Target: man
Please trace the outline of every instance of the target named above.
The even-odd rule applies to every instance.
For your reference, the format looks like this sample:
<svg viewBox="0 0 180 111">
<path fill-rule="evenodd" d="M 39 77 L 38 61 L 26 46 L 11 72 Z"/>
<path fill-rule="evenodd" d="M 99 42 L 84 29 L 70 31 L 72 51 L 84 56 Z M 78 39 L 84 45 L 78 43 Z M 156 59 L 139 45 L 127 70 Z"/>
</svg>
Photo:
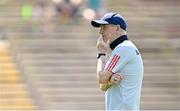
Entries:
<svg viewBox="0 0 180 111">
<path fill-rule="evenodd" d="M 141 90 L 143 75 L 144 70 L 143 69 L 143 64 L 141 56 L 138 50 L 134 44 L 129 40 L 128 39 L 126 32 L 127 28 L 127 24 L 124 18 L 120 15 L 116 13 L 107 13 L 99 20 L 95 20 L 91 21 L 91 25 L 95 27 L 100 27 L 100 37 L 98 38 L 97 45 L 98 58 L 97 71 L 97 77 L 100 84 L 102 90 L 106 91 L 105 96 L 105 100 L 106 110 L 138 110 L 140 106 L 140 100 Z M 109 47 L 112 51 L 108 60 L 106 62 L 107 53 Z"/>
</svg>

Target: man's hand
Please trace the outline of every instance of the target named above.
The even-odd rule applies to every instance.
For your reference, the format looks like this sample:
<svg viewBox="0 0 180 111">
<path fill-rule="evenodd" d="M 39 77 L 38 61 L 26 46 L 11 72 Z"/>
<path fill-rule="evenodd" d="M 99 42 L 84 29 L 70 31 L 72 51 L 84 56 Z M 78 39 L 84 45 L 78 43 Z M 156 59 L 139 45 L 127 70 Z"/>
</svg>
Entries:
<svg viewBox="0 0 180 111">
<path fill-rule="evenodd" d="M 120 81 L 124 79 L 124 76 L 121 74 L 113 74 L 110 79 L 110 83 L 113 84 L 118 84 L 119 82 Z"/>
<path fill-rule="evenodd" d="M 103 91 L 107 91 L 108 88 L 112 86 L 110 85 L 117 84 L 120 82 L 120 81 L 124 79 L 124 78 L 123 74 L 113 74 L 111 77 L 109 82 L 105 84 L 100 84 L 100 89 Z"/>
<path fill-rule="evenodd" d="M 107 42 L 104 42 L 102 37 L 100 36 L 97 41 L 97 46 L 96 44 L 97 52 L 100 53 L 106 53 L 108 51 L 110 42 L 108 39 Z"/>
</svg>

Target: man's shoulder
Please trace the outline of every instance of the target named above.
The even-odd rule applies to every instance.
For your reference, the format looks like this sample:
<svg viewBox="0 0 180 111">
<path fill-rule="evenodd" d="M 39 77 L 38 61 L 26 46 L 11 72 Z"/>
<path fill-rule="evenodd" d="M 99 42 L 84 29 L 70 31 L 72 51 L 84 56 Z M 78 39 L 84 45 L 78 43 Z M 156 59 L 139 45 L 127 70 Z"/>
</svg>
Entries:
<svg viewBox="0 0 180 111">
<path fill-rule="evenodd" d="M 128 47 L 133 46 L 131 47 L 136 47 L 132 41 L 130 40 L 125 40 L 125 41 L 118 45 L 119 46 L 121 46 L 124 47 L 122 46 L 126 47 L 124 46 Z"/>
<path fill-rule="evenodd" d="M 134 43 L 129 40 L 127 40 L 117 46 L 112 52 L 112 54 L 118 54 L 126 56 L 132 56 L 136 54 L 135 52 L 138 51 L 139 52 L 135 45 L 133 44 Z"/>
<path fill-rule="evenodd" d="M 124 50 L 129 50 L 136 49 L 136 47 L 133 43 L 132 41 L 128 40 L 125 41 L 117 46 L 114 50 L 115 53 L 115 51 Z"/>
</svg>

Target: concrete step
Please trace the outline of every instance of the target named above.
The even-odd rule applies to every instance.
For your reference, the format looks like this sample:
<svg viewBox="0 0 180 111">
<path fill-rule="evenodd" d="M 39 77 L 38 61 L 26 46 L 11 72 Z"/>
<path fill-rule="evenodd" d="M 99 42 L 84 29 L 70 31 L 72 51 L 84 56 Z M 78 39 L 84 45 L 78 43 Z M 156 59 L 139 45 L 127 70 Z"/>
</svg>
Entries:
<svg viewBox="0 0 180 111">
<path fill-rule="evenodd" d="M 83 80 L 77 79 L 70 79 L 72 78 L 67 79 L 65 76 L 64 79 L 60 79 L 58 80 L 62 82 L 52 82 L 54 81 L 50 79 L 49 78 L 47 83 L 46 84 L 47 79 L 41 79 L 33 78 L 31 79 L 35 82 L 32 84 L 39 88 L 41 87 L 48 88 L 49 90 L 60 89 L 58 88 L 62 89 L 66 89 L 68 88 L 72 89 L 74 87 L 78 88 L 82 88 L 83 89 L 87 87 L 90 88 L 96 88 L 100 89 L 99 88 L 96 78 L 92 78 L 92 80 L 87 79 Z M 143 87 L 154 88 L 166 88 L 171 87 L 175 89 L 176 91 L 179 88 L 179 87 L 180 86 L 176 85 L 180 83 L 177 81 L 167 80 L 167 82 L 161 81 L 157 81 L 153 80 L 155 81 L 143 81 Z M 78 84 L 78 82 L 80 82 L 83 84 Z M 67 80 L 67 84 L 66 82 Z M 153 89 L 152 91 L 154 91 Z M 73 84 L 74 83 L 76 84 Z M 53 88 L 55 89 L 52 89 Z M 152 93 L 153 95 L 153 92 Z"/>
<path fill-rule="evenodd" d="M 39 92 L 48 92 L 46 93 L 54 92 L 58 92 L 65 91 L 70 92 L 68 91 L 79 92 L 80 91 L 85 92 L 83 91 L 88 92 L 90 91 L 91 93 L 93 91 L 94 92 L 98 91 L 96 92 L 100 92 L 100 91 L 99 87 L 86 87 L 80 88 L 76 87 L 78 88 L 74 87 L 68 88 L 69 87 L 57 88 L 52 87 L 48 88 L 44 87 L 40 87 L 36 90 Z"/>
<path fill-rule="evenodd" d="M 112 10 L 114 10 L 121 11 L 121 15 L 122 13 L 125 17 L 129 18 L 127 17 L 136 17 L 134 13 L 132 13 L 132 10 L 138 13 L 140 10 L 144 10 L 144 13 L 140 13 L 143 15 L 139 15 L 137 18 L 139 17 L 140 18 L 143 16 L 147 17 L 148 15 L 151 16 L 152 19 L 155 15 L 156 17 L 169 16 L 179 16 L 179 13 L 174 10 L 180 10 L 180 8 L 179 7 L 171 6 L 160 6 L 162 7 L 153 5 L 152 4 L 151 8 L 137 7 L 132 7 L 128 6 L 130 7 L 125 6 L 127 7 L 112 6 L 108 7 Z M 161 12 L 163 13 L 158 13 Z"/>
<path fill-rule="evenodd" d="M 7 82 L 11 81 L 14 82 L 18 82 L 16 83 L 20 82 L 20 78 L 18 77 L 16 76 L 18 75 L 11 77 L 5 77 L 5 76 L 0 78 L 0 81 L 3 82 Z"/>
<path fill-rule="evenodd" d="M 1 70 L 1 73 L 4 74 L 10 74 L 15 75 L 19 74 L 19 71 L 15 70 Z"/>
<path fill-rule="evenodd" d="M 43 100 L 46 100 L 54 102 L 60 102 L 61 103 L 70 101 L 68 102 L 77 102 L 77 100 L 80 102 L 90 102 L 97 101 L 95 102 L 99 101 L 100 102 L 104 100 L 104 96 L 103 98 L 104 95 L 96 95 L 98 94 L 94 95 L 85 95 L 87 94 L 81 95 L 83 94 L 79 95 L 75 95 L 71 94 L 72 95 L 61 95 L 63 96 L 53 95 L 54 96 L 50 95 L 45 95 L 43 98 L 42 96 Z"/>
<path fill-rule="evenodd" d="M 24 53 L 81 53 L 79 52 L 84 53 L 90 53 L 95 52 L 95 48 L 89 47 L 83 47 L 77 48 L 79 47 L 69 48 L 68 47 L 64 48 L 60 47 L 56 48 L 52 48 L 48 47 L 44 48 L 22 48 L 24 47 L 20 48 L 16 51 L 19 53 L 19 52 Z"/>
<path fill-rule="evenodd" d="M 68 71 L 72 72 L 75 71 L 74 73 L 79 70 L 80 72 L 80 69 L 83 73 L 86 69 L 87 73 L 89 71 L 91 72 L 96 70 L 96 67 L 94 66 L 87 66 L 89 67 L 85 66 L 84 67 L 82 66 L 73 66 L 69 67 L 63 66 L 59 67 L 57 66 L 47 67 L 43 67 L 39 66 L 41 67 L 35 66 L 37 67 L 32 66 L 30 67 L 25 67 L 26 69 L 26 71 L 31 71 L 29 72 L 34 71 L 38 71 L 37 73 L 42 71 L 44 72 L 48 71 L 46 72 L 51 71 L 61 71 L 59 72 L 64 71 Z M 153 73 L 177 73 L 177 67 L 171 66 L 173 67 L 163 66 L 150 66 L 152 67 L 148 67 L 146 68 L 145 66 L 145 71 Z"/>
<path fill-rule="evenodd" d="M 168 81 L 171 82 L 178 82 L 178 73 L 171 74 L 157 73 L 152 73 L 150 72 L 148 73 L 149 72 L 145 73 L 144 77 L 144 81 L 147 82 L 159 82 L 157 81 L 165 83 L 165 81 L 168 82 Z M 73 77 L 82 78 L 80 77 L 96 78 L 96 74 L 89 73 L 83 74 L 85 73 L 72 73 L 72 74 L 70 73 L 66 75 L 64 74 L 59 73 L 55 73 L 43 74 L 44 73 L 32 74 L 28 73 L 29 77 L 36 78 L 36 77 L 39 78 L 62 78 L 69 77 Z M 55 83 L 60 84 L 62 83 L 57 81 Z M 49 82 L 51 81 L 47 82 L 47 83 L 52 84 L 50 83 L 54 81 Z M 162 81 L 162 76 L 163 78 L 164 81 Z M 64 84 L 63 82 L 62 84 Z M 57 84 L 53 84 L 55 85 Z"/>
<path fill-rule="evenodd" d="M 78 86 L 76 87 L 81 86 L 88 86 L 86 87 L 92 86 L 90 87 L 94 86 L 98 86 L 98 84 L 97 80 L 93 81 L 50 81 L 46 82 L 42 80 L 43 81 L 34 81 L 34 84 L 38 85 L 36 86 L 40 86 L 55 87 L 59 87 L 67 85 L 68 86 Z M 94 76 L 96 76 L 95 74 Z"/>
<path fill-rule="evenodd" d="M 5 62 L 9 62 L 13 60 L 12 59 L 9 55 L 9 52 L 5 53 L 6 52 L 0 52 L 0 58 L 1 56 L 0 61 Z M 6 61 L 6 60 L 7 60 L 8 61 Z"/>
<path fill-rule="evenodd" d="M 94 46 L 95 48 L 96 41 L 92 39 L 87 40 L 69 39 L 70 40 L 66 39 L 52 40 L 46 40 L 40 39 L 42 40 L 22 40 L 22 41 L 20 40 L 16 41 L 16 44 L 19 44 L 15 46 L 18 48 L 18 47 L 29 48 L 43 48 L 41 49 L 46 48 L 46 49 L 49 48 L 59 48 L 57 47 L 66 48 L 89 48 Z M 151 49 L 155 48 L 160 49 L 167 49 L 171 48 L 171 46 L 168 40 L 166 39 L 142 39 L 144 40 L 140 39 L 133 39 L 134 43 L 138 46 L 137 47 L 145 49 L 147 48 Z"/>
<path fill-rule="evenodd" d="M 10 98 L 12 97 L 17 98 L 15 97 L 19 98 L 23 98 L 27 97 L 27 92 L 24 90 L 20 90 L 18 91 L 12 91 L 14 92 L 10 91 L 9 92 L 7 91 L 2 91 L 0 94 L 0 99 L 1 97 L 4 98 L 4 97 L 7 98 L 5 97 Z"/>
<path fill-rule="evenodd" d="M 67 84 L 66 81 L 60 80 L 62 82 L 55 82 L 51 81 L 51 80 L 46 83 L 46 81 L 41 79 L 40 81 L 39 79 L 39 82 L 34 80 L 33 86 L 34 84 L 37 88 L 41 87 L 45 87 L 50 89 L 48 90 L 54 90 L 51 88 L 58 89 L 65 89 L 69 88 L 72 89 L 72 91 L 70 92 L 74 93 L 73 89 L 72 88 L 76 87 L 77 88 L 82 88 L 82 89 L 87 87 L 90 88 L 95 88 L 99 89 L 99 86 L 96 79 L 95 79 L 91 81 L 85 81 L 79 80 L 81 81 L 71 80 L 67 80 Z M 162 81 L 143 81 L 143 87 L 154 88 L 160 88 L 164 87 L 165 88 L 171 87 L 175 90 L 179 90 L 177 89 L 180 88 L 177 84 L 179 84 L 179 82 L 172 81 L 168 81 L 168 79 L 166 83 Z M 155 89 L 152 89 L 151 94 L 153 95 L 159 94 L 162 95 L 164 94 L 168 94 L 168 92 L 158 92 L 153 90 Z M 178 91 L 175 93 L 174 94 L 178 95 L 179 93 Z M 144 95 L 150 94 L 150 93 L 144 93 L 142 94 L 146 94 Z M 78 94 L 81 94 L 81 92 L 78 92 Z M 81 84 L 77 83 L 80 82 L 81 82 Z M 67 93 L 63 92 L 64 93 L 66 94 Z M 170 94 L 168 95 L 173 95 L 171 94 Z M 42 94 L 44 94 L 43 92 Z"/>
<path fill-rule="evenodd" d="M 52 109 L 52 110 L 56 109 L 67 110 L 72 110 L 76 109 L 81 110 L 88 110 L 86 109 L 93 110 L 105 110 L 104 107 L 105 109 L 104 102 L 97 102 L 99 101 L 95 102 L 87 102 L 89 101 L 83 102 L 77 102 L 79 103 L 75 102 L 71 102 L 67 101 L 68 102 L 61 102 L 63 103 L 55 102 L 51 102 L 47 103 L 47 106 L 50 106 L 46 108 L 48 109 Z"/>
<path fill-rule="evenodd" d="M 82 67 L 80 66 L 85 67 L 94 66 L 96 65 L 96 61 L 93 60 L 95 59 L 90 59 L 85 62 L 87 63 L 82 63 L 85 61 L 81 59 L 76 60 L 74 59 L 65 61 L 67 60 L 63 60 L 63 58 L 61 58 L 61 59 L 57 61 L 58 60 L 48 60 L 44 61 L 38 60 L 36 62 L 34 61 L 29 61 L 23 60 L 21 63 L 25 65 L 25 67 L 32 67 L 30 66 L 37 67 L 50 67 L 48 68 L 55 67 L 60 67 L 65 66 L 70 67 L 77 66 Z"/>
<path fill-rule="evenodd" d="M 36 108 L 31 105 L 25 105 L 27 104 L 21 105 L 13 105 L 11 104 L 7 105 L 8 104 L 1 106 L 0 104 L 0 109 L 3 110 L 35 110 Z M 23 101 L 22 104 L 24 103 Z"/>
<path fill-rule="evenodd" d="M 175 101 L 178 102 L 180 98 L 180 95 L 174 95 L 162 94 L 164 93 L 160 94 L 154 94 L 154 92 L 152 96 L 152 94 L 146 95 L 142 95 L 142 101 L 146 102 L 147 101 L 170 101 L 168 102 L 173 101 L 171 102 Z"/>
<path fill-rule="evenodd" d="M 92 57 L 96 57 L 96 51 L 95 47 L 91 47 L 85 48 L 87 47 L 81 48 L 74 48 L 76 49 L 70 48 L 64 48 L 58 47 L 60 48 L 47 48 L 50 50 L 45 50 L 45 48 L 37 48 L 31 49 L 27 48 L 27 49 L 22 48 L 21 50 L 16 49 L 16 52 L 18 53 L 15 53 L 18 58 L 19 55 L 19 58 L 23 57 L 25 54 L 25 56 L 28 55 L 42 55 L 40 54 L 49 55 L 61 55 L 62 53 L 62 57 L 64 54 L 64 58 L 71 56 L 75 56 L 79 54 L 80 56 L 83 55 L 88 55 Z M 178 56 L 176 53 L 176 50 L 167 49 L 163 48 L 165 49 L 151 48 L 139 48 L 140 51 L 143 58 L 143 59 L 147 59 L 156 60 L 161 59 L 159 60 L 165 59 L 169 61 L 170 61 L 176 58 L 177 60 Z"/>
<path fill-rule="evenodd" d="M 13 63 L 5 62 L 3 63 L 4 62 L 0 62 L 4 64 L 1 65 L 0 68 L 5 69 L 15 69 L 16 67 Z M 1 61 L 1 60 L 0 59 L 0 61 Z"/>
<path fill-rule="evenodd" d="M 68 41 L 68 40 L 70 41 L 72 39 L 76 41 L 77 40 L 94 40 L 95 38 L 95 40 L 99 37 L 97 36 L 96 38 L 95 34 L 89 33 L 79 33 L 75 32 L 67 33 L 69 32 L 59 33 L 54 32 L 52 33 L 12 33 L 8 34 L 8 39 L 13 42 L 23 41 L 26 42 L 35 42 L 35 41 L 39 42 L 37 41 L 41 42 L 43 41 L 48 42 L 48 40 L 54 42 L 63 40 Z"/>
<path fill-rule="evenodd" d="M 0 73 L 0 76 L 3 77 L 13 77 L 17 76 L 18 73 Z"/>
<path fill-rule="evenodd" d="M 20 43 L 15 48 L 19 50 L 21 50 L 21 52 L 34 52 L 48 50 L 53 51 L 51 50 L 61 51 L 65 51 L 67 52 L 68 50 L 72 51 L 77 50 L 83 50 L 91 51 L 95 52 L 96 51 L 95 46 L 95 42 L 94 40 L 90 41 L 84 41 L 82 45 L 79 40 L 75 41 L 71 40 L 73 42 L 71 43 L 70 41 L 70 45 L 68 41 L 64 42 L 65 41 L 57 42 L 57 40 L 54 44 L 54 42 L 48 44 L 41 40 L 41 42 L 32 42 L 32 43 L 28 41 L 27 42 L 22 42 L 21 46 Z M 166 39 L 162 40 L 161 39 L 157 40 L 153 39 L 144 39 L 143 41 L 141 40 L 133 40 L 136 42 L 134 42 L 140 50 L 142 52 L 148 53 L 149 52 L 158 52 L 162 50 L 166 51 L 170 53 L 174 53 L 172 52 L 176 50 L 173 48 L 178 46 L 177 45 L 173 45 L 173 46 L 168 43 Z M 56 45 L 59 44 L 61 45 Z M 27 45 L 24 45 L 25 44 Z M 39 45 L 40 44 L 42 45 Z"/>
<path fill-rule="evenodd" d="M 72 81 L 76 82 L 77 81 L 81 81 L 82 83 L 90 81 L 92 81 L 96 82 L 96 80 L 97 82 L 96 77 L 90 77 L 82 76 L 77 78 L 75 75 L 70 77 L 63 76 L 65 77 L 35 77 L 30 80 L 37 81 L 45 81 L 43 82 L 47 81 L 51 82 L 52 81 L 70 81 L 68 82 Z M 81 85 L 80 85 L 79 87 L 85 87 Z M 91 87 L 93 87 L 92 85 Z"/>
<path fill-rule="evenodd" d="M 49 67 L 53 66 L 54 68 L 54 66 L 58 67 L 63 66 L 77 66 L 75 65 L 82 66 L 93 66 L 95 65 L 97 61 L 96 62 L 95 57 L 91 56 L 82 58 L 76 57 L 70 57 L 68 58 L 64 57 L 54 58 L 40 57 L 42 58 L 38 57 L 35 57 L 31 58 L 23 57 L 23 61 L 20 63 L 25 64 L 27 65 L 25 66 L 29 66 L 32 65 L 36 67 L 36 66 L 38 67 L 42 66 L 43 67 L 49 66 Z M 154 66 L 165 66 L 165 67 L 170 65 L 172 68 L 173 66 L 176 67 L 179 63 L 180 65 L 180 61 L 175 60 L 177 59 L 167 60 L 165 62 L 165 59 L 159 60 L 160 59 L 156 60 L 146 59 L 143 61 L 145 66 L 147 67 Z M 86 60 L 86 64 L 83 63 L 84 60 Z M 4 66 L 2 67 L 7 67 L 7 68 L 10 66 L 6 65 L 8 66 Z M 88 60 L 85 59 L 89 58 L 88 59 Z"/>
<path fill-rule="evenodd" d="M 92 61 L 96 61 L 96 56 L 95 58 L 96 53 L 81 53 L 83 54 L 71 53 L 66 54 L 64 53 L 58 53 L 56 54 L 46 54 L 43 56 L 37 56 L 40 54 L 34 54 L 34 55 L 32 54 L 34 56 L 29 56 L 27 55 L 32 55 L 30 54 L 21 54 L 22 59 L 24 59 L 24 62 L 36 63 L 40 62 L 38 63 L 40 63 L 44 61 L 44 63 L 54 63 L 57 59 L 57 63 L 58 65 L 59 61 L 64 62 L 68 62 L 66 63 L 73 62 L 78 62 L 82 60 L 86 60 L 87 58 L 87 62 L 90 62 L 90 60 Z M 36 60 L 40 60 L 37 62 L 36 61 Z"/>
<path fill-rule="evenodd" d="M 104 92 L 100 91 L 98 83 L 94 88 L 84 88 L 80 89 L 82 88 L 74 88 L 76 87 L 68 88 L 64 87 L 60 88 L 47 88 L 39 87 L 38 91 L 41 92 L 45 93 L 46 94 L 53 94 L 51 95 L 60 94 L 70 94 L 72 93 L 77 94 L 84 93 L 86 94 L 95 92 L 104 94 Z M 160 93 L 173 94 L 171 95 L 175 94 L 179 94 L 180 88 L 168 87 L 161 87 L 163 88 L 155 87 L 144 87 L 143 85 L 142 94 L 149 94 L 153 93 L 158 94 Z M 71 83 L 68 81 L 62 81 L 61 83 L 65 82 L 63 83 L 67 84 L 65 83 Z M 74 90 L 73 91 L 73 92 L 70 91 Z M 85 89 L 83 90 L 81 89 Z"/>
<path fill-rule="evenodd" d="M 63 28 L 65 31 L 61 32 L 55 32 L 47 33 L 41 32 L 27 33 L 29 32 L 23 33 L 11 32 L 7 34 L 7 38 L 10 40 L 37 40 L 41 39 L 42 41 L 42 38 L 46 40 L 47 39 L 55 40 L 56 39 L 70 39 L 70 38 L 75 40 L 75 38 L 80 39 L 91 39 L 96 40 L 98 38 L 99 34 L 99 29 L 93 29 L 92 27 L 82 26 L 80 29 L 81 32 L 80 33 L 76 31 L 71 31 L 71 33 L 68 32 L 69 30 L 66 31 L 66 27 L 68 29 L 74 27 L 74 29 L 77 29 L 77 26 L 61 26 L 62 30 Z M 167 38 L 167 35 L 164 31 L 163 27 L 166 27 L 163 25 L 159 25 L 155 27 L 153 27 L 155 26 L 150 24 L 146 25 L 142 25 L 141 27 L 136 25 L 131 24 L 131 26 L 128 30 L 129 38 L 137 38 L 144 39 L 146 38 L 153 39 L 152 36 L 154 37 L 155 35 L 156 39 L 160 39 Z M 137 33 L 137 32 L 142 30 L 146 30 L 147 28 L 147 31 L 141 33 Z M 81 29 L 86 29 L 86 31 L 82 31 Z"/>
<path fill-rule="evenodd" d="M 44 40 L 58 40 L 56 39 L 63 40 L 67 40 L 72 39 L 76 40 L 77 39 L 88 40 L 92 40 L 97 39 L 99 35 L 98 32 L 100 30 L 95 30 L 94 33 L 88 32 L 83 32 L 79 33 L 77 32 L 73 32 L 69 33 L 64 31 L 64 32 L 60 33 L 62 32 L 45 33 L 40 32 L 38 33 L 9 33 L 7 34 L 8 39 L 13 41 L 21 40 L 27 41 L 26 40 L 32 41 L 37 40 L 37 41 Z M 160 40 L 167 39 L 167 38 L 164 33 L 160 29 L 162 28 L 158 27 L 156 31 L 152 30 L 147 31 L 149 32 L 143 33 L 134 33 L 145 28 L 151 29 L 149 28 L 154 28 L 154 26 L 145 27 L 145 26 L 143 27 L 134 29 L 130 29 L 129 34 L 130 34 L 129 36 L 130 40 L 132 38 L 138 39 L 149 39 Z M 153 36 L 151 35 L 155 35 L 157 36 L 156 39 L 151 37 Z M 140 35 L 139 34 L 143 36 L 144 37 L 138 36 L 136 35 Z M 69 27 L 71 27 L 70 25 Z"/>
<path fill-rule="evenodd" d="M 65 102 L 74 102 L 78 100 L 80 101 L 78 102 L 82 101 L 86 102 L 87 101 L 90 102 L 96 100 L 97 103 L 99 101 L 100 102 L 104 100 L 104 95 L 100 94 L 100 95 L 95 94 L 97 95 L 88 95 L 84 94 L 83 96 L 83 94 L 79 95 L 76 94 L 72 95 L 74 94 L 68 95 L 63 94 L 61 95 L 46 95 L 42 98 L 45 100 L 49 101 L 62 103 Z M 167 95 L 144 95 L 143 94 L 142 99 L 145 103 L 146 101 L 148 102 L 157 100 L 155 101 L 170 101 L 168 102 L 172 101 L 171 102 L 175 101 L 178 102 L 179 98 L 179 96 Z M 143 98 L 145 97 L 146 99 Z M 89 101 L 88 100 L 89 98 Z"/>
<path fill-rule="evenodd" d="M 52 88 L 48 88 L 52 90 L 43 90 L 39 91 L 43 94 L 48 95 L 61 95 L 65 94 L 69 95 L 76 94 L 78 95 L 85 94 L 89 95 L 94 94 L 94 95 L 99 94 L 97 95 L 101 94 L 105 94 L 104 93 L 100 91 L 98 83 L 95 81 L 86 81 L 88 82 L 74 81 L 73 83 L 69 81 L 58 81 L 60 82 L 54 81 L 50 81 L 46 83 L 46 82 L 41 81 L 38 81 L 34 83 L 39 87 L 48 86 L 47 88 L 49 87 L 53 87 L 53 90 Z M 151 94 L 152 95 L 167 95 L 172 96 L 170 95 L 177 96 L 179 95 L 179 88 L 177 87 L 178 88 L 171 87 L 170 89 L 167 87 L 160 87 L 162 88 L 156 87 L 144 87 L 144 85 L 143 84 L 142 94 L 144 99 L 146 98 L 144 97 Z M 95 90 L 90 90 L 86 91 L 82 90 L 78 90 L 79 89 L 80 89 L 79 85 L 83 85 L 88 87 L 90 85 L 94 85 L 94 88 L 97 88 L 95 92 Z M 77 90 L 74 90 L 74 87 L 69 87 L 72 86 L 74 85 L 74 83 Z M 67 86 L 65 87 L 62 86 Z M 85 88 L 84 86 L 83 88 Z"/>
<path fill-rule="evenodd" d="M 2 90 L 2 92 L 6 92 L 7 90 L 7 92 L 16 90 L 17 91 L 23 91 L 25 89 L 25 85 L 24 85 L 20 83 L 18 84 L 1 84 L 1 86 L 0 86 Z"/>
<path fill-rule="evenodd" d="M 64 40 L 75 39 L 73 40 L 77 39 L 88 40 L 97 38 L 96 39 L 99 37 L 98 31 L 97 34 L 89 32 L 84 32 L 80 33 L 76 32 L 70 32 L 72 33 L 67 32 L 63 31 L 65 32 L 59 32 L 43 33 L 41 32 L 37 33 L 39 32 L 35 33 L 36 32 L 32 33 L 10 33 L 6 34 L 9 36 L 7 38 L 10 40 L 15 41 L 20 40 L 24 40 L 24 41 L 28 40 L 31 41 L 38 40 L 36 41 L 40 40 L 38 41 L 42 40 L 42 37 L 45 41 L 48 40 L 52 40 L 50 41 L 57 40 L 62 40 L 60 39 Z"/>
<path fill-rule="evenodd" d="M 99 95 L 99 93 L 104 94 L 104 92 L 100 91 L 99 86 L 97 83 L 94 87 L 88 87 L 90 88 L 86 87 L 81 88 L 79 87 L 68 87 L 56 88 L 52 87 L 50 88 L 40 87 L 36 90 L 38 90 L 38 92 L 49 95 L 53 95 L 60 94 L 58 95 L 65 94 L 71 94 L 69 95 L 74 94 L 94 94 L 98 93 Z M 72 85 L 74 84 L 72 83 L 71 83 Z"/>
<path fill-rule="evenodd" d="M 44 78 L 42 77 L 46 78 L 51 77 L 49 78 L 54 77 L 62 78 L 67 77 L 73 77 L 71 76 L 75 77 L 74 76 L 78 78 L 81 77 L 92 77 L 96 78 L 96 74 L 94 70 L 94 73 L 87 72 L 85 73 L 66 73 L 66 75 L 62 73 L 58 72 L 48 73 L 24 73 L 29 77 L 34 78 L 38 77 L 36 78 L 42 78 L 40 77 Z M 165 80 L 169 80 L 170 83 L 170 81 L 173 82 L 178 82 L 178 73 L 157 73 L 145 72 L 144 76 L 144 80 L 147 82 L 153 81 L 156 82 L 154 81 L 159 82 L 157 81 L 163 77 L 165 79 L 163 79 L 165 83 Z M 63 81 L 61 81 L 60 83 L 58 81 L 54 81 L 55 82 L 53 83 L 57 83 L 61 84 L 61 82 L 64 84 L 65 81 L 62 82 Z M 50 84 L 51 84 L 53 81 L 49 81 L 47 82 Z M 160 80 L 160 82 L 164 82 L 162 81 Z"/>
<path fill-rule="evenodd" d="M 70 60 L 76 59 L 78 60 L 90 58 L 88 59 L 95 59 L 96 55 L 96 52 L 95 51 L 91 53 L 75 53 L 71 52 L 65 53 L 44 53 L 46 52 L 40 53 L 16 53 L 16 57 L 20 59 L 25 59 L 23 60 L 31 61 L 32 59 L 34 60 L 38 59 L 39 60 L 49 61 L 47 60 L 49 59 L 58 59 L 56 60 L 62 59 L 67 61 Z M 170 62 L 175 61 L 179 62 L 178 57 L 178 55 L 174 52 L 175 53 L 171 52 L 159 52 L 155 53 L 149 52 L 141 52 L 141 49 L 140 51 L 142 56 L 145 62 L 146 60 L 154 62 L 158 61 L 162 61 L 166 60 L 166 62 L 172 63 Z M 46 60 L 43 59 L 48 59 Z"/>
<path fill-rule="evenodd" d="M 179 103 L 176 101 L 170 101 L 166 100 L 168 101 L 157 101 L 143 102 L 141 104 L 141 109 L 144 110 L 175 110 L 179 109 Z"/>
<path fill-rule="evenodd" d="M 169 73 L 169 74 L 173 73 L 177 73 L 178 69 L 178 67 L 173 67 L 163 66 L 159 66 L 158 67 L 156 66 L 147 67 L 147 69 L 145 65 L 145 67 L 145 71 L 153 73 Z"/>
<path fill-rule="evenodd" d="M 160 60 L 172 61 L 176 59 L 178 61 L 179 61 L 178 58 L 178 53 L 177 55 L 176 51 L 169 52 L 167 51 L 163 51 L 155 52 L 157 51 L 152 52 L 148 52 L 144 51 L 141 49 L 140 50 L 142 58 L 146 60 L 146 59 L 151 60 L 157 60 L 155 59 Z"/>
<path fill-rule="evenodd" d="M 13 99 L 20 98 L 18 99 L 24 98 L 28 98 L 28 97 L 27 93 L 14 93 L 16 94 L 9 93 L 11 94 L 6 93 L 4 94 L 0 94 L 0 99 Z"/>
<path fill-rule="evenodd" d="M 66 49 L 75 49 L 80 48 L 78 49 L 88 48 L 86 49 L 90 48 L 94 48 L 95 51 L 95 41 L 93 40 L 85 40 L 82 44 L 79 40 L 75 41 L 77 40 L 72 40 L 72 39 L 69 41 L 64 41 L 62 40 L 54 42 L 48 41 L 50 42 L 46 41 L 48 42 L 44 41 L 38 42 L 37 41 L 33 42 L 28 41 L 28 44 L 27 42 L 23 42 L 23 40 L 21 45 L 21 43 L 17 43 L 19 44 L 14 47 L 18 49 L 23 47 L 24 48 L 30 49 L 35 48 L 39 48 L 43 49 L 47 48 L 47 50 L 51 48 L 53 49 L 57 48 L 61 48 L 59 47 Z"/>
</svg>

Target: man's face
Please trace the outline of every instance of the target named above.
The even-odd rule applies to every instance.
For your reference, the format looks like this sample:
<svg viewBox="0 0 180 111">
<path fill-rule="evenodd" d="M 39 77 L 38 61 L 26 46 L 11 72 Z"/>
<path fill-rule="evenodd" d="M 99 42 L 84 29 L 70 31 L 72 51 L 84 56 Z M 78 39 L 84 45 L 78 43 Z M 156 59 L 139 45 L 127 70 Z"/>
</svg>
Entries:
<svg viewBox="0 0 180 111">
<path fill-rule="evenodd" d="M 109 39 L 110 41 L 111 42 L 116 33 L 117 27 L 116 25 L 101 25 L 100 28 L 100 33 L 102 36 L 104 42 L 107 42 Z"/>
</svg>

